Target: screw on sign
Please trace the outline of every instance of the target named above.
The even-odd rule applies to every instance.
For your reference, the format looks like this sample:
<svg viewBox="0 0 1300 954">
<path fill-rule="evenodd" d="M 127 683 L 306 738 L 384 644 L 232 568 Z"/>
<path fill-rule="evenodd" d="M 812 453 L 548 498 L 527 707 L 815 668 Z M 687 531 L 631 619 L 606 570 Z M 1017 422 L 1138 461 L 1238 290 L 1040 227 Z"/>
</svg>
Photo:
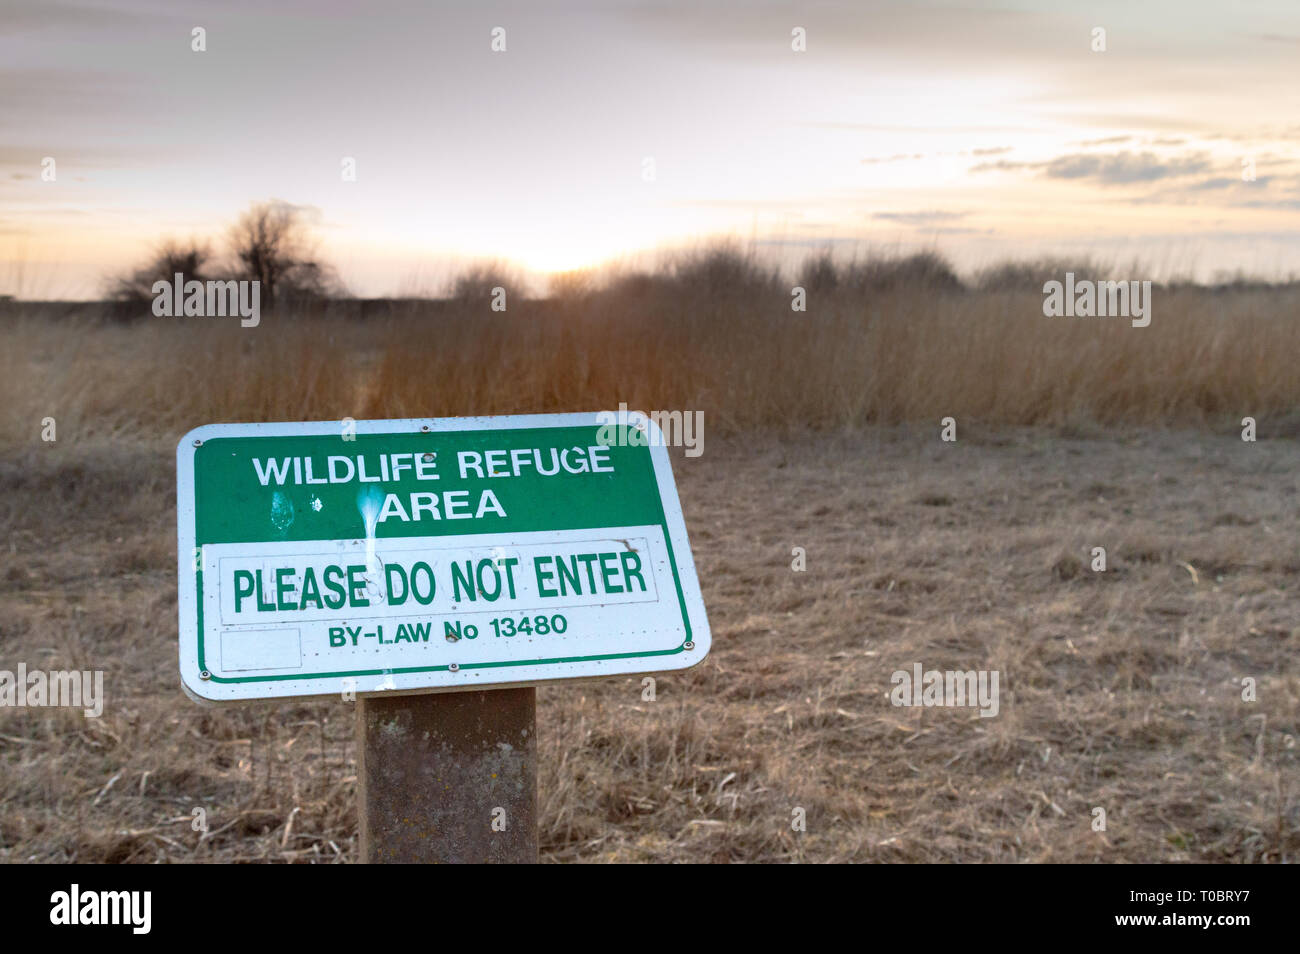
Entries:
<svg viewBox="0 0 1300 954">
<path fill-rule="evenodd" d="M 364 861 L 530 862 L 537 859 L 535 685 L 542 683 L 684 669 L 703 660 L 710 646 L 709 629 L 666 448 L 653 422 L 636 440 L 609 434 L 608 416 L 593 413 L 457 419 L 358 421 L 345 444 L 338 422 L 207 425 L 190 432 L 178 444 L 179 651 L 182 685 L 195 701 L 215 705 L 328 695 L 357 700 L 361 853 Z"/>
</svg>

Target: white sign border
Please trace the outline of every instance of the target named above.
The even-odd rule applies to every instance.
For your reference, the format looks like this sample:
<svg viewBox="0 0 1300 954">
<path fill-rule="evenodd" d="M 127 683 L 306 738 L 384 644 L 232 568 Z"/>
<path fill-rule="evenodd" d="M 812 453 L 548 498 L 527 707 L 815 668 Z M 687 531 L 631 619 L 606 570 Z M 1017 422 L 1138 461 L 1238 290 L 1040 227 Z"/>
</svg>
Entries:
<svg viewBox="0 0 1300 954">
<path fill-rule="evenodd" d="M 195 526 L 194 459 L 197 448 L 210 439 L 236 437 L 283 437 L 342 434 L 344 421 L 206 424 L 188 431 L 177 444 L 178 614 L 179 663 L 183 690 L 196 702 L 215 704 L 268 700 L 304 700 L 340 693 L 343 678 L 354 678 L 356 695 L 437 693 L 604 679 L 609 676 L 685 670 L 703 661 L 711 646 L 710 630 L 667 449 L 655 420 L 643 418 L 651 457 L 691 637 L 691 649 L 672 655 L 513 666 L 510 681 L 483 683 L 480 669 L 438 673 L 448 684 L 437 686 L 409 686 L 420 674 L 404 673 L 378 677 L 326 677 L 220 686 L 202 678 L 198 662 L 198 598 L 194 567 L 196 547 Z M 620 420 L 616 412 L 580 413 L 349 421 L 357 434 L 430 434 L 467 431 L 599 426 Z M 658 660 L 654 669 L 645 668 L 649 659 Z M 582 667 L 582 672 L 564 675 L 572 667 Z"/>
</svg>

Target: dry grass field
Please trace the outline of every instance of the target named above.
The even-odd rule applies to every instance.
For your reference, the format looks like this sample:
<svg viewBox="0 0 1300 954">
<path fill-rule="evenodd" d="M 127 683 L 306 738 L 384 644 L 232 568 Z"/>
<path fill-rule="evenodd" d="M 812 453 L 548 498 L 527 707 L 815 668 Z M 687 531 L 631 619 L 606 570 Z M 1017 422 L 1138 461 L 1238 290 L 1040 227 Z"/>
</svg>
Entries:
<svg viewBox="0 0 1300 954">
<path fill-rule="evenodd" d="M 810 291 L 807 312 L 792 312 L 790 287 L 724 257 L 721 263 L 706 260 L 677 278 L 628 279 L 608 289 L 561 300 L 513 300 L 507 313 L 491 312 L 486 295 L 475 301 L 328 302 L 297 317 L 266 315 L 257 329 L 240 329 L 238 319 L 153 319 L 144 304 L 136 321 L 115 326 L 82 319 L 51 320 L 57 308 L 17 305 L 0 312 L 0 442 L 21 448 L 39 436 L 41 418 L 54 415 L 64 443 L 129 437 L 159 441 L 201 422 L 401 417 L 561 411 L 607 407 L 704 410 L 713 434 L 851 429 L 954 417 L 991 426 L 1099 424 L 1226 426 L 1249 414 L 1260 419 L 1300 411 L 1300 283 L 1252 289 L 1156 288 L 1151 326 L 1136 329 L 1124 318 L 1044 318 L 1040 291 L 953 291 L 911 286 Z"/>
<path fill-rule="evenodd" d="M 205 710 L 182 696 L 176 664 L 174 440 L 190 426 L 222 420 L 326 419 L 635 407 L 705 411 L 704 456 L 672 455 L 716 644 L 706 663 L 660 680 L 652 702 L 636 678 L 539 691 L 541 837 L 546 861 L 1126 861 L 1282 862 L 1300 854 L 1300 671 L 1296 666 L 1300 611 L 1299 291 L 1171 289 L 1158 298 L 1149 329 L 1114 320 L 1045 319 L 1035 292 L 840 294 L 792 315 L 787 290 L 741 298 L 704 286 L 515 304 L 505 316 L 478 306 L 400 302 L 357 313 L 265 317 L 257 330 L 213 318 L 112 324 L 11 309 L 0 321 L 0 667 L 105 669 L 107 707 L 99 720 L 64 710 L 0 710 L 0 859 L 13 862 L 352 861 L 356 853 L 354 712 L 342 701 Z M 1001 671 L 1000 714 L 890 706 L 890 673 L 915 665 Z M 939 418 L 958 418 L 958 442 L 939 440 Z M 1257 417 L 1260 441 L 1242 442 L 1239 420 Z M 1091 547 L 1107 547 L 1107 572 L 1089 569 Z M 39 440 L 45 416 L 57 419 L 57 443 Z M 194 808 L 207 810 L 208 833 L 191 830 Z M 807 832 L 791 831 L 792 809 L 806 809 Z M 1256 680 L 1258 701 L 1242 701 L 1242 677 Z M 792 571 L 792 547 L 806 549 L 807 570 Z M 1092 830 L 1093 808 L 1107 810 L 1106 832 Z"/>
</svg>

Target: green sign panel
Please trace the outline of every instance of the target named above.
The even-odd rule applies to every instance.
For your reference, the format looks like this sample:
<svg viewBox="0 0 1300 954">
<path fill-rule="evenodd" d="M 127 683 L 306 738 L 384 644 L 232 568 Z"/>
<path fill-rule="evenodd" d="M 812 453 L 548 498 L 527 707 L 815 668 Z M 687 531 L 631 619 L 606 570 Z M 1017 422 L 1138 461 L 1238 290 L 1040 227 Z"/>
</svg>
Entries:
<svg viewBox="0 0 1300 954">
<path fill-rule="evenodd" d="M 181 674 L 187 691 L 204 700 L 225 701 L 331 693 L 441 691 L 686 668 L 708 653 L 709 631 L 665 446 L 653 423 L 609 424 L 614 415 L 576 414 L 461 419 L 210 425 L 188 433 L 178 446 L 178 513 Z"/>
</svg>

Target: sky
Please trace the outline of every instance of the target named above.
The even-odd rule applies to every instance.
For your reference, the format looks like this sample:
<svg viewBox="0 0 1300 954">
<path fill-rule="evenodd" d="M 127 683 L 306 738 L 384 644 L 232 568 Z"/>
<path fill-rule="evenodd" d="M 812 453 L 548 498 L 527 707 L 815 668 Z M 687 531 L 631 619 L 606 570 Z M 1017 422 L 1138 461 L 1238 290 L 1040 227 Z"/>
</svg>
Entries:
<svg viewBox="0 0 1300 954">
<path fill-rule="evenodd" d="M 966 271 L 1008 258 L 1060 254 L 1137 264 L 1151 279 L 1190 272 L 1203 279 L 1239 269 L 1273 278 L 1300 273 L 1300 0 L 798 2 L 617 0 L 494 2 L 308 0 L 5 0 L 0 6 L 0 293 L 27 298 L 93 298 L 166 238 L 220 238 L 249 202 L 275 200 L 299 206 L 327 260 L 355 295 L 436 294 L 454 271 L 478 259 L 508 259 L 535 277 L 608 263 L 645 264 L 666 252 L 729 236 L 784 265 L 823 248 L 842 258 L 880 250 L 939 249 Z"/>
</svg>

